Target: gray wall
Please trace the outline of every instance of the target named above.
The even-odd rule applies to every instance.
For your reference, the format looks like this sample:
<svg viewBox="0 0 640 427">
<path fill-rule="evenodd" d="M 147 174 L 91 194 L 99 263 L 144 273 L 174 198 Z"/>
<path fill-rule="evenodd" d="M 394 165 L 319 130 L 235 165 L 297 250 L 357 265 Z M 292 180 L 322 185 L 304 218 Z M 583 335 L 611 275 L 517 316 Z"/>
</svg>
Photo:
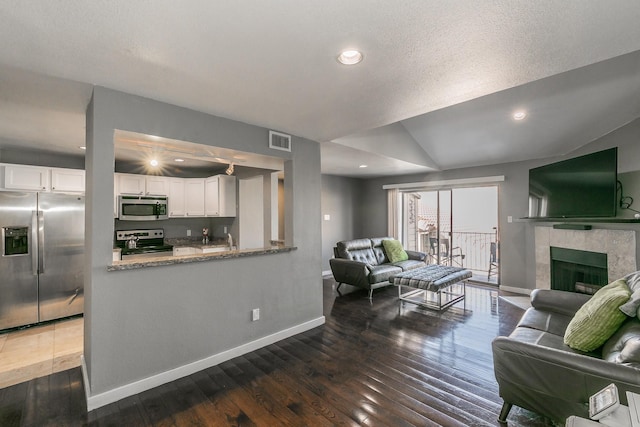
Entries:
<svg viewBox="0 0 640 427">
<path fill-rule="evenodd" d="M 322 317 L 320 200 L 320 151 L 318 142 L 292 137 L 292 153 L 268 149 L 268 130 L 96 86 L 87 112 L 87 187 L 85 299 L 85 358 L 91 397 L 226 351 L 255 340 Z M 113 129 L 119 129 L 268 155 L 282 157 L 285 161 L 285 241 L 299 248 L 289 253 L 112 272 L 106 271 L 111 259 L 113 231 L 112 204 L 114 161 Z M 261 308 L 261 320 L 250 322 L 251 308 Z"/>
<path fill-rule="evenodd" d="M 28 165 L 37 166 L 54 167 L 74 169 L 85 169 L 84 152 L 77 155 L 68 155 L 43 151 L 39 151 L 13 148 L 4 148 L 0 150 L 0 162 L 7 163 Z"/>
<path fill-rule="evenodd" d="M 322 270 L 325 272 L 330 270 L 329 260 L 333 255 L 333 248 L 338 241 L 362 237 L 360 223 L 360 200 L 362 180 L 358 179 L 327 175 L 322 175 L 322 195 L 321 199 L 322 215 Z M 324 215 L 330 215 L 330 220 L 324 220 Z"/>
<path fill-rule="evenodd" d="M 500 175 L 505 175 L 505 181 L 499 184 L 499 222 L 501 246 L 501 285 L 532 290 L 535 285 L 534 226 L 542 223 L 518 219 L 528 215 L 528 169 L 541 165 L 612 147 L 618 146 L 618 170 L 624 180 L 632 182 L 625 186 L 625 192 L 637 192 L 638 184 L 633 185 L 634 175 L 623 176 L 624 173 L 640 169 L 640 118 L 631 123 L 563 157 L 455 170 L 427 174 L 380 178 L 368 180 L 363 183 L 361 199 L 361 213 L 357 220 L 362 226 L 361 234 L 367 236 L 382 235 L 387 233 L 386 191 L 382 189 L 382 185 L 412 182 L 419 182 Z M 600 223 L 593 223 L 594 228 L 631 229 L 640 231 L 640 224 Z M 633 217 L 633 211 L 619 212 L 620 216 Z M 640 193 L 636 198 L 635 209 L 640 210 Z M 640 237 L 636 241 L 638 254 L 640 255 Z M 511 224 L 506 221 L 509 215 L 515 219 Z"/>
</svg>

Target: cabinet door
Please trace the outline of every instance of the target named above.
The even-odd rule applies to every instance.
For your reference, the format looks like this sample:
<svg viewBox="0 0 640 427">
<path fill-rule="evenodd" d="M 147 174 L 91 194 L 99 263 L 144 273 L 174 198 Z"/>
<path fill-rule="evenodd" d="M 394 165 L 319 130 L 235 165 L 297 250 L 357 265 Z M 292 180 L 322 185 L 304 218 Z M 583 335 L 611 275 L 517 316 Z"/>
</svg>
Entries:
<svg viewBox="0 0 640 427">
<path fill-rule="evenodd" d="M 201 217 L 205 216 L 204 189 L 206 180 L 198 178 L 189 178 L 184 180 L 185 190 L 184 188 L 185 200 L 185 215 L 188 216 Z"/>
<path fill-rule="evenodd" d="M 145 176 L 145 191 L 147 195 L 154 195 L 167 196 L 169 192 L 169 182 L 168 178 L 164 177 L 154 176 Z"/>
<path fill-rule="evenodd" d="M 236 177 L 234 176 L 220 175 L 219 180 L 219 216 L 224 217 L 236 217 Z"/>
<path fill-rule="evenodd" d="M 216 176 L 205 179 L 205 212 L 206 216 L 219 216 L 219 178 Z"/>
<path fill-rule="evenodd" d="M 85 170 L 67 169 L 55 169 L 51 169 L 51 192 L 85 192 Z"/>
<path fill-rule="evenodd" d="M 168 183 L 169 189 L 168 195 L 168 199 L 169 217 L 185 217 L 185 180 L 181 178 L 171 178 Z"/>
<path fill-rule="evenodd" d="M 4 168 L 4 188 L 9 189 L 39 191 L 49 191 L 49 180 L 50 170 L 49 168 L 29 166 L 13 165 L 6 165 Z"/>
<path fill-rule="evenodd" d="M 145 190 L 145 175 L 125 174 L 116 174 L 118 182 L 118 186 L 119 194 L 126 194 L 143 195 Z"/>
</svg>

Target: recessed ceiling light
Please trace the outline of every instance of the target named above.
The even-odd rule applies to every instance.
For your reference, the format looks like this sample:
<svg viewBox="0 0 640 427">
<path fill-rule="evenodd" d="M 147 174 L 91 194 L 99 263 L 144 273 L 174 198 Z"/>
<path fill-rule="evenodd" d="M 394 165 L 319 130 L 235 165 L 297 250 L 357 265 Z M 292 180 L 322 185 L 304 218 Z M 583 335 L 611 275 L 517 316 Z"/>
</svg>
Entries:
<svg viewBox="0 0 640 427">
<path fill-rule="evenodd" d="M 513 119 L 516 120 L 523 120 L 525 117 L 526 119 L 527 114 L 525 111 L 518 111 L 513 114 Z"/>
<path fill-rule="evenodd" d="M 175 158 L 174 161 L 177 162 L 184 162 L 185 160 L 181 158 Z"/>
<path fill-rule="evenodd" d="M 154 159 L 150 160 L 150 165 L 154 167 L 158 166 L 159 162 L 157 161 L 159 160 Z"/>
<path fill-rule="evenodd" d="M 86 150 L 86 146 L 79 146 L 78 148 L 82 150 Z"/>
<path fill-rule="evenodd" d="M 356 50 L 345 50 L 338 55 L 337 60 L 341 63 L 345 65 L 354 65 L 362 61 L 364 55 L 360 51 Z"/>
<path fill-rule="evenodd" d="M 369 166 L 365 164 L 361 164 L 360 166 L 359 164 L 359 168 L 366 168 Z"/>
</svg>

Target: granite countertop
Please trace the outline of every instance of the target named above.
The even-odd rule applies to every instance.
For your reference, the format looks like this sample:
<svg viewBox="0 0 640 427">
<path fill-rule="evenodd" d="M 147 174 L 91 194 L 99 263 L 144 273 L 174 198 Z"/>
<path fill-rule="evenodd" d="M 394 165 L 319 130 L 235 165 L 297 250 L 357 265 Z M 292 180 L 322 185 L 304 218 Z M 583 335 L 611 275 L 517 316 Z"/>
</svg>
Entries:
<svg viewBox="0 0 640 427">
<path fill-rule="evenodd" d="M 169 255 L 145 259 L 114 261 L 111 265 L 107 266 L 107 271 L 118 271 L 169 265 L 221 260 L 281 253 L 290 252 L 297 249 L 297 247 L 277 246 L 263 248 L 242 250 L 236 250 L 201 254 L 177 256 Z M 194 247 L 197 245 L 189 243 L 177 246 Z M 202 245 L 201 241 L 199 247 L 206 246 L 217 246 L 215 245 Z"/>
</svg>

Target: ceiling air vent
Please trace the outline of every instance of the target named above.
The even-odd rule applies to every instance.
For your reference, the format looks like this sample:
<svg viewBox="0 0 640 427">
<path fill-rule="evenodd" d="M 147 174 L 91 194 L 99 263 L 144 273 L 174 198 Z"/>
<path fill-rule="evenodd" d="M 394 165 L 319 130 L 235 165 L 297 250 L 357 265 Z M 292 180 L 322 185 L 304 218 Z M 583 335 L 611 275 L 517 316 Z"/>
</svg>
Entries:
<svg viewBox="0 0 640 427">
<path fill-rule="evenodd" d="M 273 149 L 277 149 L 279 150 L 291 152 L 291 136 L 281 133 L 274 131 L 269 131 L 269 147 Z"/>
</svg>

